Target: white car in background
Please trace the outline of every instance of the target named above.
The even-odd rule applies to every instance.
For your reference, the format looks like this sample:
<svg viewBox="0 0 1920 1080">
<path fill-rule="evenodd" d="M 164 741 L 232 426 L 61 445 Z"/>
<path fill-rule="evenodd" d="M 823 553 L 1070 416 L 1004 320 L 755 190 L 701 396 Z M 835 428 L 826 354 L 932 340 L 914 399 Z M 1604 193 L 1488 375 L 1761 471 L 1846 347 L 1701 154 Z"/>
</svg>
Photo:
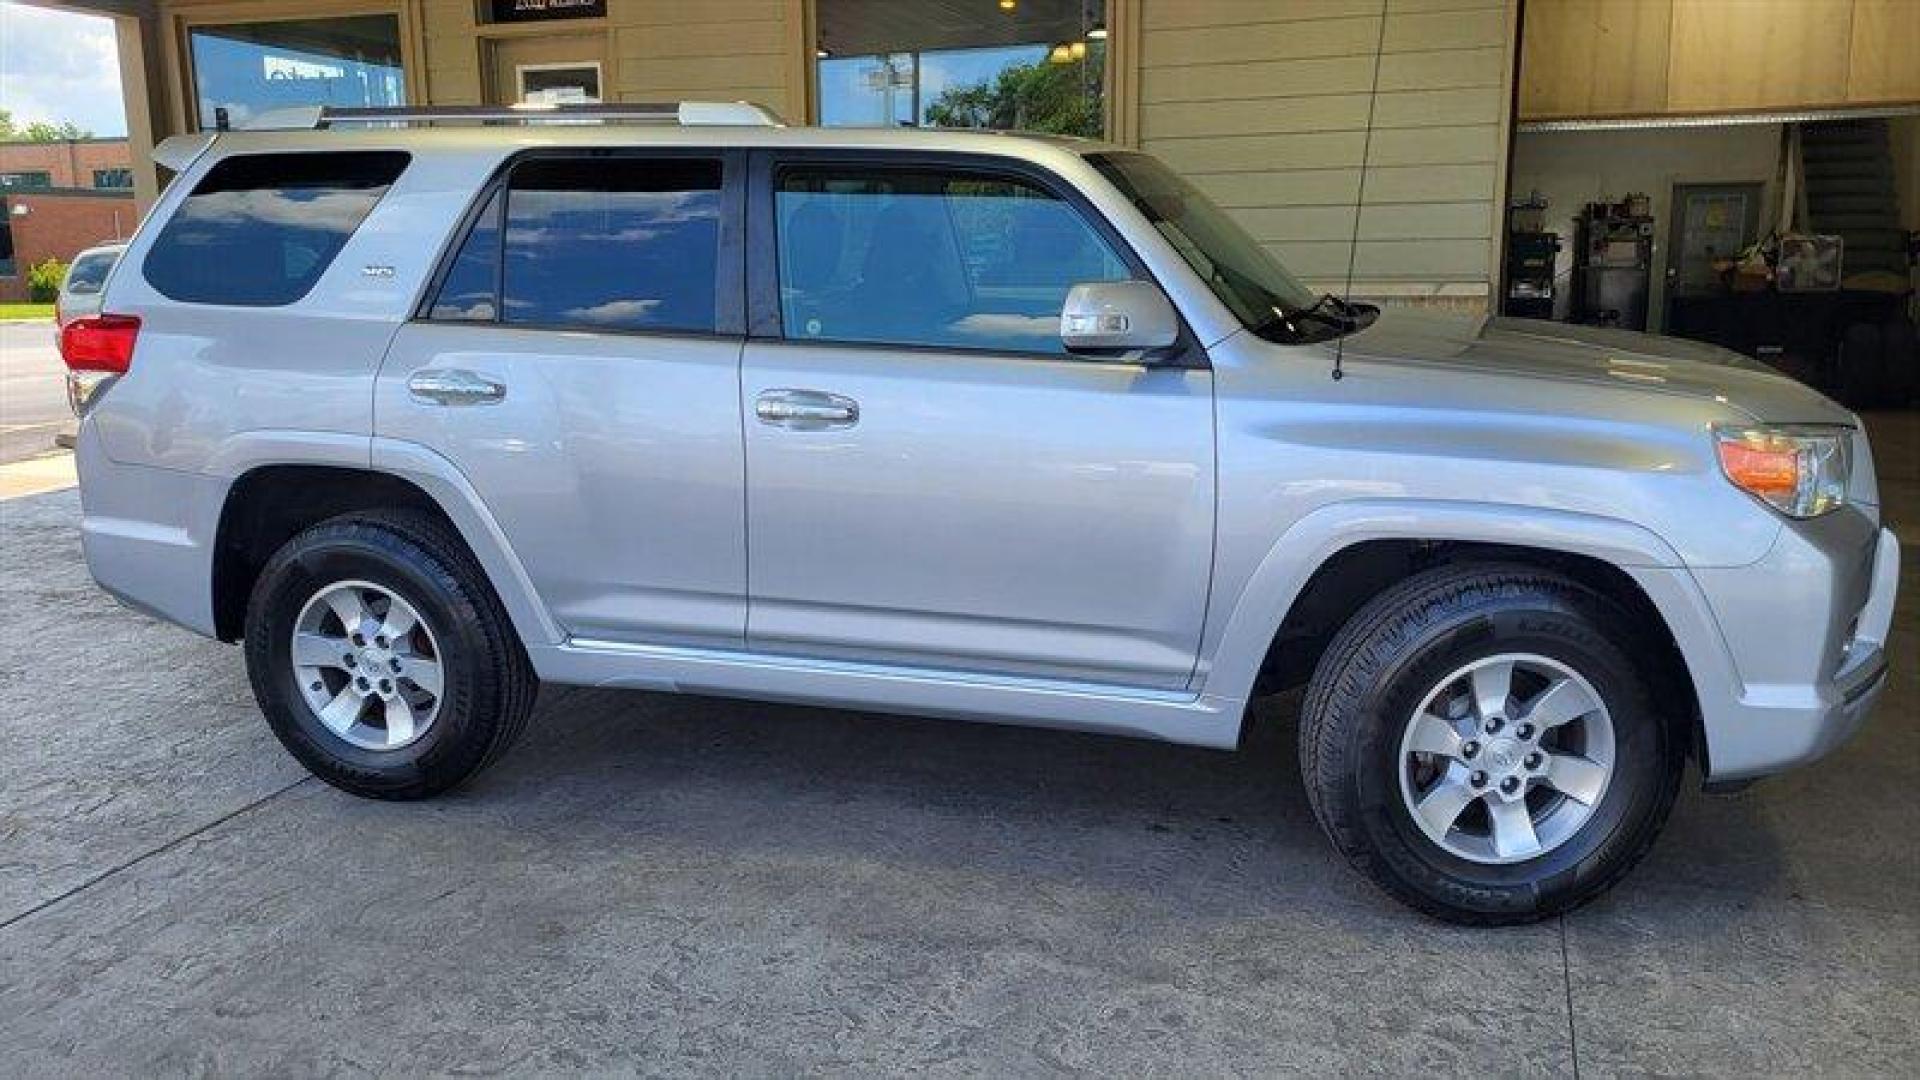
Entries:
<svg viewBox="0 0 1920 1080">
<path fill-rule="evenodd" d="M 74 319 L 94 315 L 100 311 L 103 292 L 107 277 L 128 245 L 115 243 L 85 249 L 75 256 L 63 280 L 55 305 L 55 325 L 63 326 Z"/>
</svg>

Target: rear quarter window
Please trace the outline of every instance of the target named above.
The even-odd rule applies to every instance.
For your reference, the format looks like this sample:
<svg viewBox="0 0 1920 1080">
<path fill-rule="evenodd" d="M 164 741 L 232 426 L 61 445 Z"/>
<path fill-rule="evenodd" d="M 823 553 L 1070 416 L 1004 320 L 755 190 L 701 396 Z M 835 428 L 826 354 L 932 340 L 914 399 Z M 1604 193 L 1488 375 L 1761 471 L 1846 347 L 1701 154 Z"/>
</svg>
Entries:
<svg viewBox="0 0 1920 1080">
<path fill-rule="evenodd" d="M 407 165 L 411 155 L 396 151 L 345 151 L 341 152 L 237 155 L 218 162 L 201 180 L 159 233 L 142 266 L 148 282 L 163 295 L 180 302 L 276 307 L 294 302 L 305 296 Z"/>
</svg>

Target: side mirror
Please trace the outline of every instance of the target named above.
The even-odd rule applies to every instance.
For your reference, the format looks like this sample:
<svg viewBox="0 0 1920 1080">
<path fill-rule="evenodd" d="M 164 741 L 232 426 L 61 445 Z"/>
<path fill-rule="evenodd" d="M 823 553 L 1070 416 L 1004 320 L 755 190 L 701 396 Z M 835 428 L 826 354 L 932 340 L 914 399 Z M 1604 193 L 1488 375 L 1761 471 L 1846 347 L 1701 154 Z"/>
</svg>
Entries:
<svg viewBox="0 0 1920 1080">
<path fill-rule="evenodd" d="M 1120 352 L 1163 349 L 1173 345 L 1178 337 L 1179 323 L 1174 307 L 1159 287 L 1149 281 L 1127 280 L 1076 284 L 1062 305 L 1060 337 L 1069 352 Z"/>
</svg>

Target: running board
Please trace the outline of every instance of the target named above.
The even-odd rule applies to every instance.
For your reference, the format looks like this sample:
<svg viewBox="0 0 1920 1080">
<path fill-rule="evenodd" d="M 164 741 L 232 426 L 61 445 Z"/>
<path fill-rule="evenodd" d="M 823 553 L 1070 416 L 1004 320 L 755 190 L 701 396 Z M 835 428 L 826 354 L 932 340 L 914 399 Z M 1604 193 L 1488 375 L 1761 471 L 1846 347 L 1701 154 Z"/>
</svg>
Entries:
<svg viewBox="0 0 1920 1080">
<path fill-rule="evenodd" d="M 1237 746 L 1244 702 L 1186 691 L 1147 690 L 1068 680 L 986 676 L 942 670 L 676 646 L 645 645 L 575 638 L 562 645 L 529 647 L 529 655 L 542 679 L 563 684 L 709 695 L 1101 733 L 1223 749 Z"/>
</svg>

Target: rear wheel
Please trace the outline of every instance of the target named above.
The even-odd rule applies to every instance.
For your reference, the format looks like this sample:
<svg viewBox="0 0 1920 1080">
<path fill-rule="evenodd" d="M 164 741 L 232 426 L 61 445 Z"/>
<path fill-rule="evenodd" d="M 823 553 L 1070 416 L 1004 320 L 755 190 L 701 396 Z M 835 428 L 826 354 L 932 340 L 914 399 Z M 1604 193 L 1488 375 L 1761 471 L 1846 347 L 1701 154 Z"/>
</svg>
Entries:
<svg viewBox="0 0 1920 1080">
<path fill-rule="evenodd" d="M 502 753 L 523 728 L 537 687 L 531 667 L 483 573 L 459 541 L 431 517 L 413 514 L 363 514 L 329 520 L 294 537 L 269 560 L 250 595 L 245 637 L 250 679 L 263 712 L 283 745 L 319 778 L 358 795 L 395 799 L 428 797 L 464 781 Z"/>
<path fill-rule="evenodd" d="M 1309 686 L 1302 721 L 1302 764 L 1315 814 L 1336 845 L 1361 872 L 1394 896 L 1441 919 L 1476 924 L 1523 922 L 1564 911 L 1605 890 L 1645 853 L 1664 821 L 1677 790 L 1682 760 L 1664 704 L 1655 697 L 1628 618 L 1612 601 L 1567 579 L 1527 568 L 1454 567 L 1421 574 L 1377 597 L 1349 622 L 1329 647 Z"/>
</svg>

